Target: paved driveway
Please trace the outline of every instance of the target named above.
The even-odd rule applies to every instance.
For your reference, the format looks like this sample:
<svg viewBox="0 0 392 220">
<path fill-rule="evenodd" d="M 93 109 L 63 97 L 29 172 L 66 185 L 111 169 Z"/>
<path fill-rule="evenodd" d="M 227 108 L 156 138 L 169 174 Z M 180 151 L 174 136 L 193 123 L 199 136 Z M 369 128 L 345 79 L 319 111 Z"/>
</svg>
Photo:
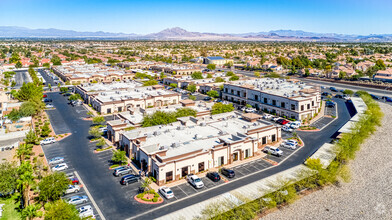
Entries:
<svg viewBox="0 0 392 220">
<path fill-rule="evenodd" d="M 76 176 L 75 171 L 77 171 L 73 165 L 68 155 L 66 154 L 65 147 L 61 142 L 57 142 L 52 144 L 42 146 L 44 152 L 47 159 L 48 160 L 55 157 L 64 157 L 64 161 L 67 165 L 68 167 L 69 168 L 61 172 L 74 175 Z M 85 190 L 85 186 L 79 185 L 81 186 L 81 190 L 79 192 L 75 193 L 68 194 L 62 197 L 63 198 L 65 199 L 70 198 L 73 196 L 88 196 Z M 91 201 L 93 197 L 89 197 L 88 202 L 82 204 L 76 205 L 76 208 L 79 208 L 83 206 L 90 205 L 93 207 L 94 213 L 96 217 L 96 219 L 101 219 L 98 214 L 97 210 L 94 206 Z M 49 167 L 53 168 L 55 166 L 53 165 Z M 80 182 L 84 180 L 80 179 L 79 179 Z"/>
<path fill-rule="evenodd" d="M 128 218 L 149 219 L 153 219 L 163 215 L 177 210 L 190 205 L 221 194 L 236 188 L 261 179 L 300 164 L 325 142 L 328 142 L 335 133 L 350 117 L 347 110 L 344 106 L 344 102 L 337 100 L 339 113 L 339 119 L 335 121 L 321 132 L 311 133 L 297 132 L 306 145 L 294 153 L 279 166 L 270 166 L 267 162 L 263 161 L 254 162 L 247 166 L 243 166 L 235 167 L 236 177 L 232 179 L 227 183 L 217 183 L 214 189 L 214 183 L 209 183 L 207 178 L 202 180 L 207 183 L 205 189 L 198 191 L 187 184 L 181 185 L 173 190 L 178 198 L 169 201 L 165 200 L 164 204 L 158 205 L 152 205 L 140 204 L 133 200 L 133 196 L 137 194 L 138 183 L 122 186 L 119 183 L 119 178 L 113 176 L 112 171 L 108 169 L 108 161 L 111 156 L 110 152 L 103 152 L 98 154 L 94 154 L 94 143 L 90 143 L 88 137 L 88 132 L 91 122 L 82 120 L 86 115 L 87 110 L 81 106 L 73 107 L 67 104 L 67 98 L 57 93 L 48 93 L 48 97 L 53 99 L 55 110 L 48 110 L 49 116 L 55 131 L 64 132 L 71 132 L 72 135 L 57 143 L 62 149 L 61 154 L 65 156 L 74 169 L 77 170 L 94 199 L 107 219 L 124 219 Z M 289 152 L 289 151 L 283 148 L 284 152 Z M 241 177 L 246 175 L 246 179 Z"/>
</svg>

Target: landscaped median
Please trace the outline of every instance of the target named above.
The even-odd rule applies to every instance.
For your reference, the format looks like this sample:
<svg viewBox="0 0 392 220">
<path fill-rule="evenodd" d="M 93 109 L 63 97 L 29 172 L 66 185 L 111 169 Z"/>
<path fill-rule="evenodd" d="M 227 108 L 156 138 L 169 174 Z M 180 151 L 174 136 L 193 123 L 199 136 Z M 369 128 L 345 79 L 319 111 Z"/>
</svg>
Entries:
<svg viewBox="0 0 392 220">
<path fill-rule="evenodd" d="M 146 204 L 158 204 L 163 203 L 164 200 L 160 196 L 156 191 L 152 189 L 147 191 L 146 191 L 135 196 L 134 199 L 138 202 Z"/>
</svg>

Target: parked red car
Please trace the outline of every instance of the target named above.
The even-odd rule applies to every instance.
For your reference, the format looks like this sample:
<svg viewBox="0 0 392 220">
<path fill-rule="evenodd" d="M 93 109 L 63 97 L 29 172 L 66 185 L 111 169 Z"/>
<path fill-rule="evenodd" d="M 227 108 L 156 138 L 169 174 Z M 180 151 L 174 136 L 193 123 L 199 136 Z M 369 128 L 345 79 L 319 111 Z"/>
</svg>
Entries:
<svg viewBox="0 0 392 220">
<path fill-rule="evenodd" d="M 285 120 L 284 120 L 280 123 L 283 125 L 287 124 L 291 121 Z"/>
<path fill-rule="evenodd" d="M 43 98 L 46 98 L 48 96 L 45 94 L 44 93 Z"/>
<path fill-rule="evenodd" d="M 284 125 L 288 123 L 289 123 L 289 121 L 284 119 L 278 119 L 276 122 L 279 124 Z"/>
<path fill-rule="evenodd" d="M 78 178 L 74 177 L 73 178 L 69 178 L 69 179 L 72 183 L 73 185 L 77 184 L 78 186 L 79 182 Z"/>
</svg>

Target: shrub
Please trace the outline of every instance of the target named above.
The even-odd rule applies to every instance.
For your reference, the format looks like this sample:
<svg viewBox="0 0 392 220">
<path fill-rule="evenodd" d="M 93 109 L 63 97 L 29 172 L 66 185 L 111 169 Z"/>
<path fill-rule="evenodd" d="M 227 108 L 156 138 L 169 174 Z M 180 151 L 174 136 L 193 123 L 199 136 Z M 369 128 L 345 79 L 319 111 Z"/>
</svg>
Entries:
<svg viewBox="0 0 392 220">
<path fill-rule="evenodd" d="M 159 199 L 155 197 L 151 200 L 154 202 L 157 202 L 158 200 Z"/>
<path fill-rule="evenodd" d="M 44 155 L 44 153 L 41 153 L 40 152 L 39 157 L 43 157 Z"/>
<path fill-rule="evenodd" d="M 234 111 L 234 108 L 232 104 L 215 103 L 212 107 L 211 113 L 212 115 L 217 114 L 228 112 Z"/>
</svg>

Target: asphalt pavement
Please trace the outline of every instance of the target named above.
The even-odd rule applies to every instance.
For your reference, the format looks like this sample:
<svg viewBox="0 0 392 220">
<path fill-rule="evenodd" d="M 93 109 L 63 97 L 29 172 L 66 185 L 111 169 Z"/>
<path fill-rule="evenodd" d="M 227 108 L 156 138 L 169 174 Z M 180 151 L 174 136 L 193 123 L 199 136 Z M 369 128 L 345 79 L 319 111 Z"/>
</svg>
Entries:
<svg viewBox="0 0 392 220">
<path fill-rule="evenodd" d="M 15 88 L 19 89 L 20 88 L 23 86 L 23 83 L 27 83 L 32 82 L 31 77 L 30 77 L 28 72 L 26 71 L 15 71 L 16 73 L 14 77 L 15 77 L 15 81 L 16 83 Z"/>
<path fill-rule="evenodd" d="M 275 174 L 303 163 L 308 158 L 326 142 L 330 142 L 333 137 L 336 137 L 336 133 L 351 117 L 349 111 L 351 111 L 352 105 L 348 105 L 342 100 L 335 100 L 339 107 L 338 108 L 338 113 L 339 117 L 328 126 L 321 131 L 317 132 L 296 131 L 306 145 L 298 149 L 287 158 L 279 166 L 275 166 L 260 172 L 249 175 L 245 178 L 240 179 L 236 181 L 231 181 L 218 187 L 200 193 L 195 196 L 189 196 L 184 199 L 157 207 L 134 217 L 130 216 L 131 219 L 153 219 L 170 213 L 210 198 L 227 192 L 250 183 Z"/>
<path fill-rule="evenodd" d="M 328 127 L 319 132 L 297 132 L 304 142 L 305 146 L 290 154 L 291 156 L 287 158 L 278 166 L 273 166 L 263 171 L 263 164 L 254 164 L 251 166 L 242 167 L 238 168 L 239 177 L 242 173 L 244 178 L 233 179 L 227 183 L 214 187 L 206 188 L 199 193 L 189 194 L 183 198 L 177 200 L 167 201 L 160 205 L 152 205 L 140 204 L 133 199 L 133 196 L 137 194 L 138 183 L 125 186 L 121 186 L 119 182 L 119 178 L 114 177 L 108 167 L 110 164 L 111 152 L 94 153 L 94 143 L 90 143 L 88 136 L 88 130 L 92 124 L 91 121 L 81 120 L 86 117 L 87 110 L 82 106 L 73 107 L 67 104 L 67 98 L 57 93 L 48 93 L 48 98 L 52 98 L 55 109 L 47 111 L 53 127 L 57 134 L 70 131 L 72 135 L 57 143 L 62 148 L 61 154 L 66 156 L 69 164 L 78 172 L 99 208 L 107 219 L 125 219 L 129 218 L 146 219 L 153 219 L 193 204 L 210 198 L 247 184 L 264 178 L 302 163 L 320 147 L 324 142 L 329 142 L 339 128 L 350 119 L 350 115 L 343 100 L 337 100 L 339 118 L 331 123 Z M 179 187 L 186 193 L 192 190 Z"/>
</svg>

